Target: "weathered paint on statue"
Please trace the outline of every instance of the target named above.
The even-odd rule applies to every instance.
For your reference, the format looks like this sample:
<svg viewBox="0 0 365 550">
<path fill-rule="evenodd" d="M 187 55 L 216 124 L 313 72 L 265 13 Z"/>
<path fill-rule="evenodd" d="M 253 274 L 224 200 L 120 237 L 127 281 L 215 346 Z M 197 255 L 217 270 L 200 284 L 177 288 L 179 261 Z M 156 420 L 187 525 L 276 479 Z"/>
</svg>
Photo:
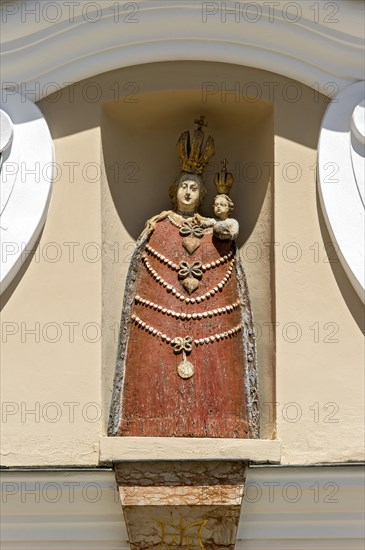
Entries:
<svg viewBox="0 0 365 550">
<path fill-rule="evenodd" d="M 222 180 L 227 180 L 226 164 L 220 178 L 214 210 L 218 220 L 201 216 L 197 211 L 206 193 L 200 174 L 213 152 L 213 141 L 210 137 L 206 147 L 202 151 L 203 133 L 201 119 L 191 147 L 188 132 L 183 134 L 178 144 L 183 172 L 170 190 L 174 210 L 164 212 L 148 221 L 139 241 L 129 270 L 123 311 L 109 433 L 116 436 L 176 436 L 244 438 L 258 437 L 257 375 L 252 317 L 245 277 L 234 242 L 238 235 L 238 222 L 229 216 L 234 204 L 222 190 L 229 190 Z"/>
</svg>

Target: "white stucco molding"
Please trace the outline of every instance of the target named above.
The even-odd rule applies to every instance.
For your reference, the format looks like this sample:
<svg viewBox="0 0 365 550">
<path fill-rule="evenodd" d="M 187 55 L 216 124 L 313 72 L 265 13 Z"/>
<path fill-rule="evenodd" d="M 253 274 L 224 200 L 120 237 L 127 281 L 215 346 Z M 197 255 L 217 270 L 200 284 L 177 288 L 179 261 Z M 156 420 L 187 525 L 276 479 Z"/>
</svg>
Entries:
<svg viewBox="0 0 365 550">
<path fill-rule="evenodd" d="M 365 139 L 365 82 L 360 82 L 350 86 L 344 90 L 330 103 L 323 120 L 320 134 L 318 150 L 318 174 L 319 194 L 324 217 L 331 237 L 336 246 L 339 258 L 353 286 L 361 299 L 365 302 L 364 243 L 365 220 L 364 203 Z"/>
<path fill-rule="evenodd" d="M 348 465 L 340 467 L 256 467 L 248 469 L 245 494 L 237 537 L 236 550 L 260 549 L 267 550 L 319 549 L 324 550 L 364 550 L 363 533 L 364 502 L 363 495 L 364 474 L 362 466 Z M 0 474 L 0 491 L 2 518 L 2 550 L 72 550 L 130 550 L 127 531 L 120 503 L 114 472 L 106 469 L 88 471 L 11 471 L 3 470 Z"/>
<path fill-rule="evenodd" d="M 280 463 L 281 455 L 281 442 L 276 440 L 244 439 L 204 438 L 160 437 L 102 437 L 100 441 L 100 463 L 107 463 L 129 461 L 183 460 L 238 460 L 262 463 Z"/>
<path fill-rule="evenodd" d="M 0 151 L 2 162 L 3 162 L 5 156 L 10 149 L 13 136 L 13 126 L 12 122 L 10 118 L 5 111 L 1 110 L 0 113 Z"/>
<path fill-rule="evenodd" d="M 0 109 L 1 117 L 5 122 L 1 127 L 1 142 L 4 146 L 0 178 L 0 231 L 1 238 L 0 259 L 1 263 L 0 276 L 0 292 L 4 291 L 14 277 L 32 249 L 40 233 L 45 221 L 51 194 L 54 168 L 54 151 L 52 139 L 46 122 L 37 106 L 29 100 L 18 94 L 12 94 L 8 96 L 3 96 L 0 102 Z"/>
<path fill-rule="evenodd" d="M 143 63 L 175 60 L 201 60 L 239 64 L 275 72 L 304 83 L 330 96 L 351 83 L 363 79 L 363 54 L 362 27 L 365 10 L 360 2 L 339 1 L 330 3 L 321 0 L 314 4 L 307 2 L 219 2 L 144 0 L 137 2 L 119 2 L 104 0 L 97 2 L 40 2 L 16 0 L 2 4 L 3 35 L 1 42 L 2 79 L 6 87 L 23 85 L 19 91 L 35 101 L 70 84 L 106 71 Z"/>
</svg>

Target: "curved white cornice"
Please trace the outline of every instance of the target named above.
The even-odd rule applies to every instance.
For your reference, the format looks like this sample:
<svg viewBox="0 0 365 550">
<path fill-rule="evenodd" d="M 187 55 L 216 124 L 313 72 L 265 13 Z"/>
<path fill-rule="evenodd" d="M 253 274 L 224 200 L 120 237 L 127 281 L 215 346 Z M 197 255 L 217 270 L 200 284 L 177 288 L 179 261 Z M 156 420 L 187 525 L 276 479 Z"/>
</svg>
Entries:
<svg viewBox="0 0 365 550">
<path fill-rule="evenodd" d="M 334 94 L 349 84 L 363 79 L 363 45 L 360 28 L 365 14 L 361 3 L 347 2 L 258 2 L 231 2 L 161 1 L 119 2 L 104 0 L 98 3 L 81 0 L 71 8 L 72 2 L 7 2 L 2 6 L 4 27 L 2 42 L 2 79 L 5 86 L 24 84 L 18 91 L 28 94 L 35 101 L 69 84 L 100 73 L 126 66 L 170 60 L 200 60 L 224 62 L 255 67 L 281 74 L 309 85 L 328 95 Z M 47 11 L 41 11 L 48 5 Z"/>
<path fill-rule="evenodd" d="M 365 113 L 365 82 L 360 82 L 350 86 L 341 92 L 330 104 L 323 119 L 318 146 L 318 171 L 319 193 L 323 212 L 329 232 L 335 244 L 339 258 L 351 282 L 361 299 L 365 301 L 364 251 L 365 247 L 364 238 L 365 223 L 364 200 L 365 140 L 365 127 L 364 123 Z"/>
<path fill-rule="evenodd" d="M 9 123 L 1 126 L 1 140 L 4 146 L 0 177 L 0 236 L 1 240 L 0 261 L 0 293 L 5 290 L 29 255 L 43 227 L 46 217 L 51 194 L 54 170 L 54 152 L 52 139 L 46 121 L 37 106 L 29 100 L 18 94 L 13 94 L 4 101 L 0 101 L 0 116 Z"/>
</svg>

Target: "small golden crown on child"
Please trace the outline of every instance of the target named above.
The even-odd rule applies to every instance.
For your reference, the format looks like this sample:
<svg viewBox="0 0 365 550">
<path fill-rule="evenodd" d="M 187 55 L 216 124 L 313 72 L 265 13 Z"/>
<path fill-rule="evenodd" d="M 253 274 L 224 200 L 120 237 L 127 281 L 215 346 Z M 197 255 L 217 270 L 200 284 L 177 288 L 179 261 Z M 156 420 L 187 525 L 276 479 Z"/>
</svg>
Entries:
<svg viewBox="0 0 365 550">
<path fill-rule="evenodd" d="M 232 173 L 228 172 L 227 168 L 228 162 L 226 158 L 221 162 L 222 166 L 221 171 L 215 175 L 214 182 L 217 189 L 217 194 L 224 194 L 228 195 L 233 185 L 234 181 L 234 177 Z"/>
<path fill-rule="evenodd" d="M 199 119 L 195 119 L 194 122 L 198 127 L 193 134 L 192 143 L 190 140 L 190 134 L 189 130 L 182 133 L 177 144 L 177 148 L 179 156 L 180 166 L 183 171 L 196 174 L 202 174 L 203 171 L 210 158 L 215 154 L 214 140 L 210 135 L 207 139 L 205 145 L 203 145 L 204 137 L 203 126 L 207 126 L 205 120 L 205 116 L 201 115 Z"/>
</svg>

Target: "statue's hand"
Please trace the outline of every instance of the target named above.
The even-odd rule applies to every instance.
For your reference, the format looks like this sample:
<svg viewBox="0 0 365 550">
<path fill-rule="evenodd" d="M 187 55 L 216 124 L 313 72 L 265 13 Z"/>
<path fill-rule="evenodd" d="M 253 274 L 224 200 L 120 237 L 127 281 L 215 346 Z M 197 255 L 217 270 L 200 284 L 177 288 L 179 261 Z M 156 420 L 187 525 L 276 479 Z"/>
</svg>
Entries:
<svg viewBox="0 0 365 550">
<path fill-rule="evenodd" d="M 198 214 L 195 214 L 191 221 L 192 226 L 200 226 L 202 223 L 200 219 L 197 215 Z"/>
<path fill-rule="evenodd" d="M 216 237 L 222 240 L 234 240 L 238 237 L 239 231 L 239 225 L 237 221 L 233 219 L 229 219 L 224 221 L 219 221 L 214 225 L 213 232 Z"/>
<path fill-rule="evenodd" d="M 216 224 L 216 220 L 213 218 L 208 218 L 206 219 L 201 221 L 200 223 L 201 227 L 205 229 L 208 228 L 212 227 Z"/>
</svg>

